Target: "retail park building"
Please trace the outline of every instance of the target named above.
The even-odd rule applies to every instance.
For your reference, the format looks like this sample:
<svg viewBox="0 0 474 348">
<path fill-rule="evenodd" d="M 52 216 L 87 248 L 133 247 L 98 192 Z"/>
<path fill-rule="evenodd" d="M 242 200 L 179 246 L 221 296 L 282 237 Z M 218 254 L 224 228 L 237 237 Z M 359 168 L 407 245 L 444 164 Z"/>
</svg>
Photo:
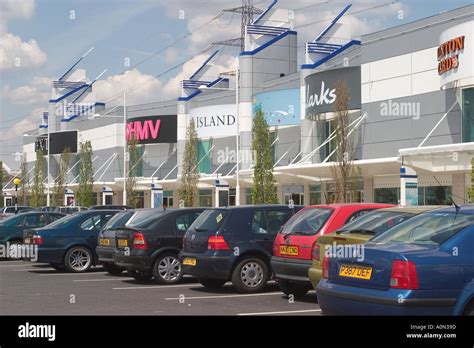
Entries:
<svg viewBox="0 0 474 348">
<path fill-rule="evenodd" d="M 471 159 L 474 153 L 474 4 L 410 23 L 362 36 L 360 40 L 340 38 L 341 20 L 350 6 L 342 11 L 323 32 L 319 33 L 301 49 L 287 10 L 279 9 L 275 0 L 252 24 L 246 27 L 245 48 L 238 57 L 239 81 L 231 74 L 208 79 L 205 74 L 218 53 L 212 53 L 198 70 L 182 82 L 182 94 L 178 100 L 126 106 L 127 133 L 136 135 L 139 141 L 137 192 L 142 206 L 148 207 L 161 201 L 168 206 L 178 206 L 178 194 L 187 125 L 192 117 L 197 125 L 198 143 L 200 206 L 235 205 L 236 187 L 240 186 L 240 204 L 250 204 L 253 171 L 251 158 L 252 120 L 258 108 L 263 111 L 271 130 L 275 177 L 279 201 L 312 204 L 330 202 L 334 194 L 331 158 L 337 145 L 332 139 L 336 81 L 346 80 L 351 95 L 350 112 L 352 119 L 349 133 L 355 145 L 355 164 L 360 171 L 359 193 L 350 198 L 355 201 L 419 204 L 447 204 L 451 195 L 457 203 L 465 203 L 471 180 Z M 78 142 L 90 140 L 93 148 L 94 188 L 97 203 L 122 203 L 124 173 L 123 168 L 125 139 L 123 106 L 112 108 L 95 99 L 93 82 L 88 81 L 79 62 L 52 84 L 52 95 L 40 129 L 24 138 L 23 151 L 30 169 L 34 167 L 35 149 L 47 146 L 43 136 L 50 134 L 50 183 L 54 182 L 60 153 L 66 144 L 76 151 Z M 69 173 L 67 192 L 73 196 L 78 186 L 77 155 Z M 240 162 L 237 182 L 236 134 L 240 141 Z M 304 65 L 298 65 L 297 55 L 304 55 Z"/>
</svg>

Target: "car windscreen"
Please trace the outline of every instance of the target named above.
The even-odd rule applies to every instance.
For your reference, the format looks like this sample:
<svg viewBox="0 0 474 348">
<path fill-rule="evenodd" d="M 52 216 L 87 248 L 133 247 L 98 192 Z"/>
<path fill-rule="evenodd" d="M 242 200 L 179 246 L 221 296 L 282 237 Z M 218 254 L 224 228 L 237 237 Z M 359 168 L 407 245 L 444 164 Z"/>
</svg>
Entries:
<svg viewBox="0 0 474 348">
<path fill-rule="evenodd" d="M 360 233 L 373 235 L 377 235 L 407 220 L 416 215 L 415 213 L 395 211 L 385 211 L 375 210 L 377 211 L 370 212 L 343 226 L 339 232 L 344 234 L 355 233 Z"/>
<path fill-rule="evenodd" d="M 459 213 L 453 207 L 453 212 L 433 212 L 420 214 L 374 238 L 371 241 L 379 243 L 393 242 L 397 242 L 415 244 L 421 244 L 440 245 L 446 241 L 461 230 L 470 225 L 474 224 L 474 215 Z"/>
<path fill-rule="evenodd" d="M 333 209 L 323 208 L 306 208 L 297 214 L 293 215 L 286 223 L 283 228 L 281 233 L 285 235 L 289 233 L 295 234 L 312 235 L 316 234 L 325 224 L 329 218 L 333 213 Z"/>
<path fill-rule="evenodd" d="M 206 210 L 200 214 L 190 227 L 190 228 L 198 232 L 207 232 L 209 231 L 214 232 L 218 231 L 224 219 L 228 212 L 227 210 L 219 209 L 214 209 L 210 210 Z"/>
<path fill-rule="evenodd" d="M 103 230 L 116 229 L 120 227 L 123 227 L 132 216 L 135 213 L 132 211 L 127 211 L 119 213 L 118 213 L 108 220 L 106 224 L 104 225 Z"/>
<path fill-rule="evenodd" d="M 132 227 L 138 227 L 147 228 L 163 215 L 164 211 L 162 210 L 157 209 L 153 209 L 147 210 L 149 209 L 145 210 L 139 210 L 134 213 L 134 214 L 127 223 L 126 225 Z"/>
</svg>

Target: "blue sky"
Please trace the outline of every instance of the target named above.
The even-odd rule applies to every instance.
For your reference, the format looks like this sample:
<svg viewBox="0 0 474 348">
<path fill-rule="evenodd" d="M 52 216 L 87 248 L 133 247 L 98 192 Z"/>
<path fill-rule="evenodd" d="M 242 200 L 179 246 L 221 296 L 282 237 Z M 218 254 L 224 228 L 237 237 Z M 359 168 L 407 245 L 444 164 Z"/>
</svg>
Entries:
<svg viewBox="0 0 474 348">
<path fill-rule="evenodd" d="M 96 91 L 104 99 L 111 93 L 116 93 L 137 83 L 143 84 L 145 88 L 130 100 L 139 103 L 174 98 L 178 89 L 179 81 L 205 58 L 206 54 L 198 54 L 211 42 L 235 37 L 239 32 L 240 19 L 238 15 L 225 14 L 206 28 L 195 33 L 171 48 L 136 67 L 134 73 L 125 78 L 122 73 L 129 68 L 124 65 L 124 59 L 129 58 L 132 66 L 209 20 L 223 9 L 239 6 L 241 1 L 215 0 L 0 0 L 0 158 L 15 168 L 12 154 L 21 150 L 21 132 L 39 125 L 42 110 L 47 110 L 47 101 L 50 91 L 49 84 L 51 79 L 59 77 L 73 62 L 93 45 L 95 50 L 80 64 L 91 80 L 107 67 L 107 72 L 102 78 L 108 81 L 97 86 Z M 388 6 L 380 6 L 391 2 L 380 0 L 353 0 L 354 7 L 348 13 L 364 9 L 373 9 L 353 16 L 355 31 L 358 35 L 398 25 L 470 4 L 469 0 L 407 0 Z M 288 9 L 297 9 L 317 4 L 323 4 L 295 12 L 295 26 L 317 21 L 321 23 L 298 29 L 301 44 L 315 34 L 325 25 L 321 20 L 331 18 L 349 2 L 338 0 L 280 0 L 278 7 Z M 223 68 L 230 66 L 231 57 L 237 53 L 236 49 L 226 48 L 217 65 Z M 152 77 L 187 59 L 188 64 L 158 78 Z M 24 64 L 21 68 L 12 66 L 12 59 L 17 55 L 25 55 Z M 272 1 L 254 0 L 254 5 L 263 9 Z M 403 14 L 402 20 L 397 15 L 401 9 Z M 75 17 L 71 20 L 71 10 Z"/>
</svg>

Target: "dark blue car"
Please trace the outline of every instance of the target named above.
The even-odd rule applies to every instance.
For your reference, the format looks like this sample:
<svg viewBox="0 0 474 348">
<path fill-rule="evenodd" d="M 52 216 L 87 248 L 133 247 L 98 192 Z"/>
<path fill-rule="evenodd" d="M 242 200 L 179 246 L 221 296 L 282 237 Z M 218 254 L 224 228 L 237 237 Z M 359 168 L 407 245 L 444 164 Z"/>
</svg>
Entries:
<svg viewBox="0 0 474 348">
<path fill-rule="evenodd" d="M 89 270 L 91 266 L 98 263 L 98 259 L 95 252 L 98 234 L 102 226 L 114 215 L 120 211 L 117 210 L 97 210 L 80 212 L 63 218 L 43 228 L 24 231 L 24 244 L 33 244 L 38 246 L 38 255 L 37 262 L 48 263 L 54 268 L 58 270 L 66 270 L 72 272 L 85 272 Z"/>
<path fill-rule="evenodd" d="M 474 206 L 461 206 L 436 210 L 421 214 L 391 229 L 370 241 L 356 257 L 347 255 L 335 257 L 326 256 L 323 261 L 323 278 L 316 289 L 320 307 L 325 314 L 370 315 L 474 315 L 474 286 L 473 282 L 474 268 Z"/>
</svg>

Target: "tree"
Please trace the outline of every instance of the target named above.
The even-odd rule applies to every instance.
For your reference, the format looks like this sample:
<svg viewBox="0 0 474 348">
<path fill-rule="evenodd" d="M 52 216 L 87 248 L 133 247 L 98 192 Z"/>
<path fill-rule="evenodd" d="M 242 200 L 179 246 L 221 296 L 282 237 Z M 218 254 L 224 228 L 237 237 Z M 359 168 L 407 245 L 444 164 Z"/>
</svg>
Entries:
<svg viewBox="0 0 474 348">
<path fill-rule="evenodd" d="M 69 147 L 66 147 L 60 157 L 60 160 L 58 174 L 55 180 L 55 185 L 53 195 L 53 201 L 55 205 L 60 206 L 64 205 L 64 195 L 65 185 L 67 182 L 67 173 L 69 169 L 69 165 L 71 158 L 71 153 Z"/>
<path fill-rule="evenodd" d="M 3 190 L 3 161 L 0 161 L 0 207 L 3 207 L 4 203 Z"/>
<path fill-rule="evenodd" d="M 77 194 L 77 198 L 80 205 L 85 206 L 90 206 L 96 203 L 92 196 L 93 194 L 94 170 L 92 160 L 92 147 L 90 141 L 86 141 L 80 144 L 79 161 L 80 159 L 79 170 L 79 185 Z"/>
<path fill-rule="evenodd" d="M 43 182 L 44 178 L 43 171 L 44 161 L 45 163 L 44 155 L 42 151 L 36 151 L 36 158 L 34 172 L 32 190 L 31 205 L 34 207 L 40 207 L 46 205 L 46 199 Z"/>
<path fill-rule="evenodd" d="M 273 163 L 270 132 L 262 110 L 258 109 L 253 120 L 253 126 L 252 130 L 253 134 L 252 149 L 255 159 L 252 193 L 252 204 L 273 204 L 278 202 L 277 197 L 277 192 L 273 175 Z"/>
<path fill-rule="evenodd" d="M 137 140 L 133 134 L 128 142 L 129 164 L 129 171 L 127 177 L 126 183 L 127 201 L 127 205 L 134 207 L 138 207 L 138 199 L 135 193 L 136 185 L 136 178 L 138 174 L 138 159 L 139 161 L 137 150 Z"/>
<path fill-rule="evenodd" d="M 360 177 L 360 173 L 353 164 L 354 152 L 354 145 L 349 133 L 350 131 L 349 126 L 351 122 L 351 117 L 348 109 L 351 97 L 349 89 L 346 81 L 336 81 L 336 94 L 337 96 L 334 107 L 334 119 L 332 120 L 335 131 L 335 140 L 336 148 L 333 156 L 334 164 L 331 169 L 335 182 L 335 195 L 333 203 L 343 203 L 351 200 L 350 197 L 354 195 L 357 181 Z"/>
<path fill-rule="evenodd" d="M 22 181 L 20 185 L 20 187 L 19 204 L 24 205 L 28 205 L 27 194 L 28 196 L 29 186 L 29 182 L 30 178 L 28 172 L 28 165 L 26 161 L 26 156 L 22 156 L 22 160 L 20 166 L 20 177 Z"/>
<path fill-rule="evenodd" d="M 199 175 L 197 149 L 198 139 L 194 121 L 192 118 L 187 129 L 185 148 L 183 158 L 181 180 L 181 187 L 178 193 L 180 201 L 184 204 L 185 207 L 197 206 L 199 194 L 198 187 Z"/>
</svg>

